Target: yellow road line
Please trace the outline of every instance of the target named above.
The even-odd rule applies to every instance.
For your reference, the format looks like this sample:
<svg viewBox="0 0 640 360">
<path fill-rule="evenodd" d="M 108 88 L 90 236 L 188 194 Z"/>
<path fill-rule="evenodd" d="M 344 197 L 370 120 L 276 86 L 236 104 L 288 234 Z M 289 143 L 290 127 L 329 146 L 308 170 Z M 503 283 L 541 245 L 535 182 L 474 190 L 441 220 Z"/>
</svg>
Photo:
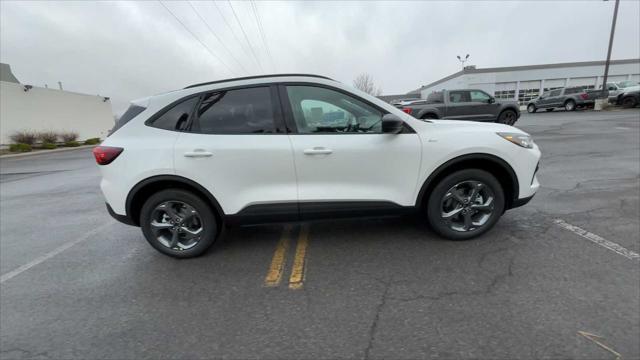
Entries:
<svg viewBox="0 0 640 360">
<path fill-rule="evenodd" d="M 299 236 L 292 270 L 289 281 L 289 289 L 300 289 L 303 285 L 305 268 L 304 266 L 308 242 L 309 226 L 306 224 L 301 227 Z"/>
<path fill-rule="evenodd" d="M 273 256 L 272 261 L 266 276 L 264 284 L 265 286 L 272 287 L 277 286 L 280 282 L 284 268 L 286 260 L 286 252 L 289 245 L 289 241 L 292 228 L 292 225 L 286 225 L 283 230 L 282 236 L 277 244 L 276 249 Z"/>
</svg>

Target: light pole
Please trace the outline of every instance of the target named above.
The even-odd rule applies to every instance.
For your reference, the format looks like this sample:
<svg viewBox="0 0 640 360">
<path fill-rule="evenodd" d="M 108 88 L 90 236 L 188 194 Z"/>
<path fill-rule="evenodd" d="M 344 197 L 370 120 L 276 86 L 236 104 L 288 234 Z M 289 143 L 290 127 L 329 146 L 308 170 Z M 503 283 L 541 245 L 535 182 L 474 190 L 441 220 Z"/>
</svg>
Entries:
<svg viewBox="0 0 640 360">
<path fill-rule="evenodd" d="M 470 55 L 468 54 L 467 53 L 466 57 L 462 58 L 461 56 L 457 56 L 457 59 L 461 62 L 463 71 L 464 69 L 464 63 L 469 60 L 468 59 Z"/>
<path fill-rule="evenodd" d="M 619 0 L 615 0 L 614 12 L 612 22 L 609 42 L 607 56 L 605 64 L 605 70 L 603 80 L 601 95 L 604 99 L 605 90 L 607 85 L 609 67 L 613 41 L 614 37 L 615 29 L 617 18 L 619 4 Z"/>
</svg>

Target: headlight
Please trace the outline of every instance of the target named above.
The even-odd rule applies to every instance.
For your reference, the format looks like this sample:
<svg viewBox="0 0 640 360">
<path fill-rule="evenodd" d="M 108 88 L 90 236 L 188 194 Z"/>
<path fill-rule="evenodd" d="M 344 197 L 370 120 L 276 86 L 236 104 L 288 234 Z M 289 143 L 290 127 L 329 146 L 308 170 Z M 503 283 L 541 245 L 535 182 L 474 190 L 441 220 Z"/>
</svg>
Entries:
<svg viewBox="0 0 640 360">
<path fill-rule="evenodd" d="M 526 148 L 533 148 L 533 141 L 531 137 L 530 136 L 518 133 L 497 133 L 498 135 L 506 140 L 511 142 L 519 146 Z"/>
</svg>

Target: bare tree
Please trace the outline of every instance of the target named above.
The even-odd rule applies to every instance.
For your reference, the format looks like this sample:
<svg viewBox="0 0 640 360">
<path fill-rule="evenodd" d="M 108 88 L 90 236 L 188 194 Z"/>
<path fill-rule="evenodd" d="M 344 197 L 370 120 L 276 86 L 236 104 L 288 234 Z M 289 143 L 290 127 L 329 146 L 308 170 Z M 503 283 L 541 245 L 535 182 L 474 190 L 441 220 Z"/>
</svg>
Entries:
<svg viewBox="0 0 640 360">
<path fill-rule="evenodd" d="M 354 79 L 353 83 L 354 87 L 364 92 L 374 96 L 380 96 L 382 93 L 382 88 L 376 87 L 372 77 L 367 73 L 361 73 Z"/>
</svg>

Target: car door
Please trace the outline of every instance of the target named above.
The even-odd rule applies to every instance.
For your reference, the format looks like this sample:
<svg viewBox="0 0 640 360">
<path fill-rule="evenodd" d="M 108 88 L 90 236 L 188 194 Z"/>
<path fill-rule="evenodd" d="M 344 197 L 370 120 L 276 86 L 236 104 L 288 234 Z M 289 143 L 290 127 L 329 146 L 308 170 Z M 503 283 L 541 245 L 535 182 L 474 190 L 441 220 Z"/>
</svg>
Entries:
<svg viewBox="0 0 640 360">
<path fill-rule="evenodd" d="M 298 186 L 300 213 L 303 218 L 321 217 L 325 214 L 334 217 L 342 214 L 351 215 L 355 211 L 365 210 L 382 211 L 403 206 L 413 206 L 415 201 L 413 195 L 417 185 L 421 158 L 421 143 L 417 134 L 408 127 L 399 134 L 382 134 L 381 120 L 386 111 L 364 100 L 342 90 L 313 84 L 288 84 L 280 86 L 280 92 L 287 115 L 287 125 L 293 130 L 289 137 L 293 147 Z"/>
<path fill-rule="evenodd" d="M 545 91 L 538 99 L 536 102 L 536 107 L 540 108 L 544 108 L 548 106 L 549 106 L 550 98 L 550 91 Z"/>
<path fill-rule="evenodd" d="M 467 120 L 471 119 L 475 117 L 474 110 L 472 109 L 474 104 L 471 102 L 470 95 L 468 90 L 457 90 L 448 92 L 448 99 L 445 116 L 443 117 L 444 119 Z"/>
<path fill-rule="evenodd" d="M 548 102 L 546 107 L 559 107 L 563 105 L 563 101 L 564 95 L 563 97 L 562 93 L 564 89 L 557 89 L 549 91 L 551 92 L 548 98 Z"/>
<path fill-rule="evenodd" d="M 269 206 L 277 203 L 287 205 L 291 213 L 297 214 L 297 193 L 292 148 L 285 131 L 276 86 L 256 86 L 203 93 L 193 113 L 192 112 L 190 130 L 179 135 L 174 147 L 175 174 L 195 181 L 206 188 L 218 201 L 226 214 L 236 214 L 240 212 L 258 215 L 262 211 L 269 211 Z M 287 209 L 279 208 L 279 213 Z"/>
<path fill-rule="evenodd" d="M 469 90 L 469 95 L 471 104 L 470 108 L 470 116 L 474 116 L 469 119 L 480 120 L 494 120 L 497 118 L 499 109 L 499 104 L 496 104 L 492 97 L 488 94 L 483 91 L 479 90 Z"/>
</svg>

